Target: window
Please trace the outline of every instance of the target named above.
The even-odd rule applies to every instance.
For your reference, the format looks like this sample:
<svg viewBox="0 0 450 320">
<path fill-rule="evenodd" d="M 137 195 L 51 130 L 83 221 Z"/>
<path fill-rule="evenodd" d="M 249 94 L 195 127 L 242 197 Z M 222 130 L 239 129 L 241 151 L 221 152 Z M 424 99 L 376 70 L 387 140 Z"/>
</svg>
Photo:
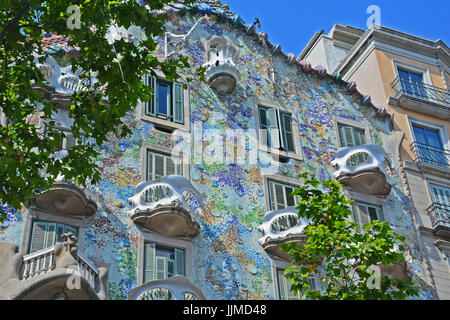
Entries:
<svg viewBox="0 0 450 320">
<path fill-rule="evenodd" d="M 413 131 L 414 135 L 417 156 L 419 161 L 433 164 L 443 166 L 448 166 L 447 158 L 444 152 L 442 141 L 441 141 L 439 129 L 433 129 L 424 127 L 414 124 L 412 124 Z"/>
<path fill-rule="evenodd" d="M 358 146 L 366 144 L 365 139 L 365 133 L 363 129 L 359 129 L 352 126 L 340 124 L 338 124 L 338 127 L 341 147 L 351 147 Z"/>
<path fill-rule="evenodd" d="M 382 213 L 382 211 L 380 207 L 359 202 L 355 202 L 353 206 L 354 215 L 354 219 L 356 223 L 360 225 L 361 229 L 362 230 L 365 224 L 366 224 L 374 220 L 376 220 L 383 221 L 384 219 Z"/>
<path fill-rule="evenodd" d="M 29 250 L 29 254 L 52 246 L 60 239 L 61 235 L 71 230 L 76 237 L 77 234 L 77 229 L 73 227 L 64 224 L 58 223 L 47 222 L 39 221 L 33 221 L 32 232 Z"/>
<path fill-rule="evenodd" d="M 270 208 L 271 211 L 276 211 L 286 209 L 286 208 L 296 206 L 296 199 L 289 195 L 294 191 L 296 187 L 291 185 L 284 184 L 269 180 L 268 181 L 269 198 Z"/>
<path fill-rule="evenodd" d="M 260 129 L 262 129 L 262 140 L 263 144 L 269 147 L 283 150 L 289 152 L 295 152 L 292 124 L 292 117 L 290 114 L 282 112 L 275 108 L 259 107 L 258 109 L 260 124 Z"/>
<path fill-rule="evenodd" d="M 60 145 L 58 149 L 55 151 L 67 150 L 73 146 L 79 144 L 77 143 L 85 144 L 86 140 L 85 136 L 81 134 L 79 139 L 76 139 L 73 135 L 70 130 L 61 128 L 56 128 L 56 127 L 52 129 L 57 132 L 61 135 Z M 45 130 L 47 138 L 47 136 L 48 128 L 47 130 L 47 126 Z"/>
<path fill-rule="evenodd" d="M 407 94 L 418 97 L 423 98 L 427 97 L 424 85 L 423 78 L 423 74 L 404 70 L 398 68 L 398 72 L 402 88 Z"/>
<path fill-rule="evenodd" d="M 149 150 L 147 152 L 147 181 L 152 181 L 161 178 L 165 176 L 174 174 L 181 175 L 183 174 L 182 169 L 182 160 L 179 158 L 174 158 L 168 155 Z"/>
<path fill-rule="evenodd" d="M 278 292 L 280 300 L 299 300 L 302 295 L 301 293 L 295 294 L 291 291 L 292 282 L 289 281 L 284 275 L 284 269 L 277 269 Z M 313 290 L 317 290 L 316 288 L 314 279 L 310 278 L 308 282 L 309 282 L 310 287 L 309 289 Z M 307 290 L 308 289 L 304 288 L 303 292 Z"/>
<path fill-rule="evenodd" d="M 146 76 L 146 83 L 153 91 L 151 100 L 145 103 L 145 114 L 149 116 L 171 122 L 174 122 L 184 124 L 184 90 L 182 84 L 169 82 L 161 80 L 153 76 Z"/>
<path fill-rule="evenodd" d="M 144 250 L 144 283 L 149 281 L 166 279 L 176 275 L 185 275 L 185 265 L 184 250 L 180 249 L 163 246 L 153 243 L 145 243 Z"/>
<path fill-rule="evenodd" d="M 433 202 L 441 204 L 448 206 L 450 206 L 450 188 L 433 184 L 430 183 L 430 187 L 432 195 L 433 201 Z"/>
</svg>

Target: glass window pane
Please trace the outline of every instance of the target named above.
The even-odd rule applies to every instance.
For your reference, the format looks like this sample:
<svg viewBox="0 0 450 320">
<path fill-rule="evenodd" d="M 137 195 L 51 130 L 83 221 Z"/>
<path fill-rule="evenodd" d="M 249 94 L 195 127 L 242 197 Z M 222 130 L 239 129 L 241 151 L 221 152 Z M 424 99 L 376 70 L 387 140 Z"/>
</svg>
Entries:
<svg viewBox="0 0 450 320">
<path fill-rule="evenodd" d="M 167 116 L 169 111 L 168 100 L 169 90 L 170 90 L 169 86 L 164 84 L 158 83 L 158 100 L 157 113 L 160 115 Z"/>
</svg>

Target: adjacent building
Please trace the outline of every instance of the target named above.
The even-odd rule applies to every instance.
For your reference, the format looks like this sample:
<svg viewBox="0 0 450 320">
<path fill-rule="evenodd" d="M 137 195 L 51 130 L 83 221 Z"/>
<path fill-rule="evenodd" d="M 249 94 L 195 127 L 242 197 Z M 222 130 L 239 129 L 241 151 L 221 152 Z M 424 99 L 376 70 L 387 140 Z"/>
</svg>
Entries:
<svg viewBox="0 0 450 320">
<path fill-rule="evenodd" d="M 324 67 L 315 67 L 291 53 L 286 54 L 253 24 L 246 25 L 239 16 L 215 1 L 204 1 L 191 5 L 173 4 L 161 11 L 167 22 L 168 35 L 160 38 L 156 54 L 161 60 L 173 53 L 187 55 L 192 68 L 182 70 L 179 83 L 167 81 L 161 72 L 141 80 L 154 89 L 153 99 L 137 104 L 123 120 L 133 131 L 132 135 L 122 139 L 113 138 L 99 147 L 102 155 L 97 159 L 103 178 L 96 186 L 83 189 L 62 178 L 52 189 L 35 196 L 30 206 L 18 212 L 4 205 L 9 214 L 0 231 L 0 299 L 295 299 L 282 272 L 291 265 L 286 256 L 278 250 L 279 243 L 304 241 L 302 231 L 307 222 L 298 219 L 294 199 L 288 195 L 302 182 L 296 176 L 305 171 L 313 173 L 321 180 L 334 177 L 344 185 L 344 192 L 355 201 L 353 219 L 362 225 L 374 218 L 387 221 L 407 238 L 406 264 L 396 272 L 402 277 L 410 279 L 421 288 L 419 298 L 432 299 L 435 286 L 429 282 L 424 244 L 414 227 L 415 210 L 410 201 L 411 186 L 404 184 L 406 170 L 401 158 L 406 151 L 402 132 L 393 126 L 391 115 L 357 91 L 355 83 L 328 73 Z M 51 57 L 40 67 L 55 90 L 49 97 L 60 109 L 55 121 L 67 137 L 61 149 L 66 149 L 77 143 L 94 143 L 74 140 L 69 131 L 71 120 L 67 115 L 66 103 L 74 91 L 82 89 L 75 74 L 64 75 L 56 58 Z M 51 36 L 46 39 L 52 51 L 67 50 L 60 36 Z M 206 65 L 206 83 L 197 79 L 194 68 Z M 423 168 L 411 161 L 409 172 L 418 176 Z M 435 238 L 431 221 L 423 227 Z M 312 286 L 320 287 L 320 279 L 312 279 Z M 40 119 L 36 125 L 45 128 L 45 119 Z M 193 82 L 185 82 L 186 77 L 194 78 Z M 188 34 L 187 38 L 173 36 Z"/>
<path fill-rule="evenodd" d="M 429 283 L 436 288 L 436 294 L 439 299 L 450 299 L 449 239 L 450 235 L 450 142 L 449 138 L 450 122 L 450 96 L 449 92 L 450 50 L 441 40 L 432 41 L 381 26 L 373 25 L 366 31 L 336 24 L 328 35 L 320 34 L 315 35 L 299 57 L 328 67 L 331 72 L 345 80 L 356 82 L 359 90 L 365 95 L 370 96 L 372 103 L 385 108 L 392 116 L 394 129 L 403 132 L 404 136 L 399 150 L 401 171 L 407 194 L 411 202 L 411 213 L 422 244 L 421 249 Z"/>
</svg>

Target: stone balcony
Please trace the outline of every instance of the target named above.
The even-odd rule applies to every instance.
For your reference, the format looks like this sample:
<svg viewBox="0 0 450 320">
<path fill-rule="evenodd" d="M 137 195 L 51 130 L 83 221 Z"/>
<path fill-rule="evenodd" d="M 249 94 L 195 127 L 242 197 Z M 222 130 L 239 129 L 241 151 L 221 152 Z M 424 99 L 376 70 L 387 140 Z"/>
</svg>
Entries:
<svg viewBox="0 0 450 320">
<path fill-rule="evenodd" d="M 30 200 L 30 208 L 60 216 L 76 218 L 90 218 L 97 210 L 97 204 L 91 191 L 80 187 L 72 183 L 61 180 L 55 182 L 52 188 L 32 197 Z"/>
<path fill-rule="evenodd" d="M 335 160 L 332 163 L 336 170 L 333 174 L 338 182 L 355 190 L 368 194 L 387 196 L 391 190 L 391 186 L 389 177 L 387 171 L 390 167 L 390 162 L 384 150 L 381 146 L 374 144 L 368 144 L 359 146 L 342 148 L 337 151 Z"/>
<path fill-rule="evenodd" d="M 200 227 L 198 223 L 193 220 L 192 215 L 201 210 L 202 198 L 198 192 L 185 177 L 176 175 L 169 175 L 158 180 L 146 182 L 142 182 L 136 186 L 135 195 L 128 199 L 133 208 L 129 211 L 129 216 L 135 224 L 152 231 L 170 237 L 191 238 L 197 236 L 200 231 Z"/>
<path fill-rule="evenodd" d="M 219 94 L 224 95 L 233 92 L 237 84 L 240 80 L 240 74 L 234 62 L 234 60 L 236 53 L 236 49 L 224 39 L 220 37 L 216 37 L 209 41 L 207 47 L 207 62 L 205 65 L 207 68 L 205 76 L 206 81 L 210 87 L 216 90 Z"/>
<path fill-rule="evenodd" d="M 166 279 L 150 281 L 128 292 L 128 300 L 206 300 L 201 290 L 195 286 L 184 276 L 174 276 Z"/>
<path fill-rule="evenodd" d="M 107 299 L 107 287 L 108 269 L 103 267 L 97 268 L 94 263 L 84 256 L 78 249 L 76 238 L 69 234 L 72 238 L 65 242 L 57 242 L 55 245 L 36 252 L 25 255 L 19 254 L 17 244 L 0 243 L 0 299 L 19 300 L 102 300 Z"/>
<path fill-rule="evenodd" d="M 284 260 L 289 260 L 290 258 L 289 254 L 280 250 L 279 244 L 296 242 L 300 246 L 306 242 L 303 232 L 304 228 L 308 225 L 308 221 L 304 218 L 298 220 L 298 210 L 292 207 L 284 210 L 268 212 L 264 217 L 263 222 L 258 228 L 262 233 L 263 235 L 258 241 L 265 251 L 275 257 Z"/>
</svg>

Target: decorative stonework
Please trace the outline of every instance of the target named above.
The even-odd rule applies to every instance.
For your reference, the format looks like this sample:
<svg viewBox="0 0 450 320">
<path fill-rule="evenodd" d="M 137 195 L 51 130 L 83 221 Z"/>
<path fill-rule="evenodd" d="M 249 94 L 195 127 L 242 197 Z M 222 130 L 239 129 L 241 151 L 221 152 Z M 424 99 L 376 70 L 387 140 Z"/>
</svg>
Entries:
<svg viewBox="0 0 450 320">
<path fill-rule="evenodd" d="M 360 146 L 342 148 L 337 151 L 335 160 L 332 163 L 336 170 L 333 175 L 339 182 L 354 189 L 363 193 L 387 196 L 390 193 L 391 187 L 389 176 L 386 171 L 386 167 L 390 168 L 390 162 L 384 150 L 381 146 L 374 144 L 368 144 Z"/>
<path fill-rule="evenodd" d="M 303 234 L 304 228 L 308 225 L 308 221 L 304 218 L 298 220 L 298 211 L 294 208 L 288 208 L 288 209 L 277 211 L 269 211 L 264 217 L 263 223 L 257 229 L 262 232 L 263 236 L 258 241 L 265 251 L 279 258 L 288 260 L 291 257 L 286 253 L 280 251 L 279 245 L 285 243 L 297 242 L 301 246 L 306 240 Z"/>
<path fill-rule="evenodd" d="M 236 66 L 234 61 L 236 53 L 236 50 L 231 43 L 221 37 L 216 37 L 208 41 L 206 50 L 207 54 L 207 62 L 205 65 L 207 68 L 205 78 L 209 86 L 217 91 L 219 94 L 224 95 L 233 92 L 240 79 L 240 73 Z"/>
<path fill-rule="evenodd" d="M 200 225 L 192 219 L 192 215 L 201 210 L 202 197 L 186 178 L 176 175 L 170 175 L 154 181 L 140 183 L 136 188 L 135 195 L 128 200 L 133 205 L 133 209 L 129 210 L 129 215 L 133 222 L 145 228 L 170 237 L 193 237 L 198 235 L 200 231 Z"/>
<path fill-rule="evenodd" d="M 128 300 L 206 300 L 201 290 L 194 286 L 185 276 L 174 276 L 163 280 L 157 280 L 148 282 L 130 291 L 128 295 Z"/>
</svg>

